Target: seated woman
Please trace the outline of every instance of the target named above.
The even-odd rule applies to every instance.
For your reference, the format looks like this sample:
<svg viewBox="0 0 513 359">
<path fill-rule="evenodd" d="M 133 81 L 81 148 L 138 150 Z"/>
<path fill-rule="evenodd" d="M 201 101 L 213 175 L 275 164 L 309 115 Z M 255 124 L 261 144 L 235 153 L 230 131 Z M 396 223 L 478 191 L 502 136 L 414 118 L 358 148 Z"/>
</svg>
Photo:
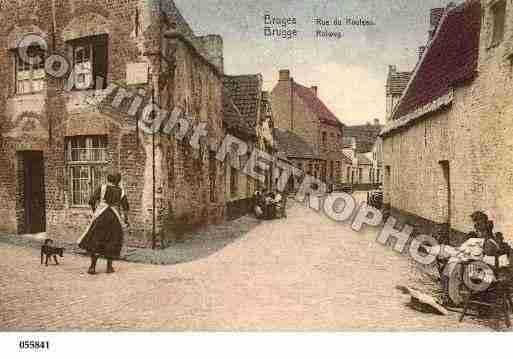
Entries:
<svg viewBox="0 0 513 359">
<path fill-rule="evenodd" d="M 470 217 L 473 219 L 475 231 L 469 233 L 466 237 L 466 241 L 459 247 L 454 247 L 446 245 L 440 246 L 440 250 L 438 256 L 439 261 L 448 263 L 453 262 L 458 262 L 468 260 L 482 260 L 490 265 L 495 265 L 495 257 L 504 254 L 506 246 L 501 233 L 494 233 L 494 225 L 493 221 L 488 220 L 488 216 L 482 212 L 476 212 Z M 506 264 L 504 261 L 507 258 L 502 256 L 501 260 L 505 266 Z"/>
<path fill-rule="evenodd" d="M 254 213 L 256 217 L 257 218 L 262 218 L 263 214 L 264 214 L 263 205 L 262 194 L 260 191 L 256 191 L 254 195 L 253 201 L 254 209 Z"/>
<path fill-rule="evenodd" d="M 454 304 L 459 305 L 462 301 L 459 291 L 462 279 L 462 271 L 464 263 L 470 263 L 474 261 L 484 262 L 491 268 L 496 267 L 495 258 L 499 256 L 499 267 L 509 266 L 508 256 L 505 254 L 509 253 L 508 246 L 503 240 L 502 234 L 493 232 L 494 222 L 489 220 L 487 215 L 482 212 L 475 212 L 471 217 L 474 223 L 475 231 L 468 234 L 467 239 L 460 247 L 454 247 L 445 245 L 437 248 L 438 252 L 437 258 L 442 285 L 444 291 Z M 478 276 L 483 274 L 479 271 L 472 271 L 467 274 Z"/>
</svg>

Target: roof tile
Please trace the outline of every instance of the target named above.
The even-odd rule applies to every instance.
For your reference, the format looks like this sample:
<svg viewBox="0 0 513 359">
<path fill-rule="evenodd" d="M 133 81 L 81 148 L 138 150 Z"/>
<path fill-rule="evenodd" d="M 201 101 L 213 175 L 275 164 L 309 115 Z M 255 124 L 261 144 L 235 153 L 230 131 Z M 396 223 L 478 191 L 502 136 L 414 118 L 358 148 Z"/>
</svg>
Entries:
<svg viewBox="0 0 513 359">
<path fill-rule="evenodd" d="M 293 83 L 294 87 L 294 92 L 304 101 L 305 105 L 309 107 L 319 118 L 319 120 L 323 123 L 334 126 L 342 126 L 342 123 L 338 119 L 319 98 L 315 95 L 311 89 L 306 87 L 299 84 L 294 81 Z"/>
<path fill-rule="evenodd" d="M 387 82 L 387 94 L 398 95 L 402 94 L 406 88 L 408 84 L 412 74 L 411 72 L 397 72 L 393 73 L 390 73 Z"/>
<path fill-rule="evenodd" d="M 446 12 L 442 20 L 437 33 L 431 43 L 410 84 L 397 107 L 393 118 L 398 119 L 439 98 L 447 93 L 456 86 L 475 77 L 477 69 L 481 23 L 481 5 L 479 0 L 467 0 L 466 2 Z"/>
<path fill-rule="evenodd" d="M 230 128 L 237 130 L 249 135 L 255 135 L 258 121 L 259 107 L 262 89 L 262 79 L 260 75 L 243 75 L 239 76 L 225 76 L 223 82 L 223 111 L 225 124 Z"/>
<path fill-rule="evenodd" d="M 320 157 L 309 144 L 299 136 L 290 131 L 284 129 L 274 128 L 273 131 L 273 135 L 278 151 L 286 153 L 287 157 L 293 158 L 310 159 L 316 159 Z"/>
</svg>

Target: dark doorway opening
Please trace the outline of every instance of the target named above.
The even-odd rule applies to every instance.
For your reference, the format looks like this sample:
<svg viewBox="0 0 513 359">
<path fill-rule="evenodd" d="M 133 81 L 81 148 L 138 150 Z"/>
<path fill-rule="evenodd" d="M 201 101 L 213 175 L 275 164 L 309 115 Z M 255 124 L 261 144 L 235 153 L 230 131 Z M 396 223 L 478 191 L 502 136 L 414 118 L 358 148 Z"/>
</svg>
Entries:
<svg viewBox="0 0 513 359">
<path fill-rule="evenodd" d="M 445 223 L 449 225 L 451 224 L 451 181 L 449 161 L 439 161 L 440 165 L 442 169 L 443 177 L 443 198 L 442 198 L 444 206 L 442 208 L 446 207 L 445 216 Z"/>
<path fill-rule="evenodd" d="M 451 228 L 452 206 L 452 193 L 451 180 L 450 165 L 449 161 L 439 161 L 442 170 L 443 180 L 443 185 L 442 190 L 444 191 L 440 195 L 441 204 L 443 220 L 441 228 L 439 229 L 438 238 L 439 242 L 445 244 L 451 243 Z"/>
<path fill-rule="evenodd" d="M 45 195 L 44 170 L 44 161 L 43 152 L 37 151 L 22 152 L 23 162 L 23 191 L 24 221 L 24 232 L 29 234 L 46 232 Z"/>
</svg>

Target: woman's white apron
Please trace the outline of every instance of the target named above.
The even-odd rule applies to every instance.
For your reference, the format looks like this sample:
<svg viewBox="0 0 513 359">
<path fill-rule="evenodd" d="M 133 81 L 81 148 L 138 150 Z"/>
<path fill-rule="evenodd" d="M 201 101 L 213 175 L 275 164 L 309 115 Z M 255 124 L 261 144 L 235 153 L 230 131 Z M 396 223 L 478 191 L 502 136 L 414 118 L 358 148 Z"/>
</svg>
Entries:
<svg viewBox="0 0 513 359">
<path fill-rule="evenodd" d="M 95 211 L 93 217 L 88 226 L 81 236 L 77 241 L 77 244 L 80 244 L 86 236 L 96 219 L 98 218 L 110 207 L 113 211 L 121 224 L 123 223 L 120 216 L 119 212 L 116 207 L 110 206 L 105 202 L 105 196 L 107 188 L 107 185 L 102 185 L 101 190 L 100 202 Z M 122 192 L 121 197 L 122 199 L 125 195 L 123 187 L 121 187 Z"/>
</svg>

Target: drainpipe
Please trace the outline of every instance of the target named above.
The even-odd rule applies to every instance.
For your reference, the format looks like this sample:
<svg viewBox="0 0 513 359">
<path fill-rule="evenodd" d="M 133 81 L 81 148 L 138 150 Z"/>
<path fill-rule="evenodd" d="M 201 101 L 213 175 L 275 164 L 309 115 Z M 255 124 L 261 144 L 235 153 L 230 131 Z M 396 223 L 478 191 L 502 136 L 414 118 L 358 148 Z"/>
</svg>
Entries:
<svg viewBox="0 0 513 359">
<path fill-rule="evenodd" d="M 156 167 L 155 158 L 156 154 L 155 137 L 155 128 L 152 128 L 152 249 L 155 250 L 156 248 L 156 216 L 155 212 L 156 208 Z M 151 87 L 151 97 L 152 113 L 151 111 L 152 127 L 156 118 L 154 109 L 155 107 L 155 89 L 152 72 L 148 71 L 148 83 Z"/>
<path fill-rule="evenodd" d="M 152 187 L 153 185 L 152 192 L 152 209 L 153 207 L 152 216 L 153 214 L 152 223 L 152 249 L 155 250 L 156 248 L 156 212 L 155 214 L 156 208 L 156 168 L 155 157 L 156 153 L 155 142 L 155 128 L 153 128 L 152 135 Z M 155 108 L 155 89 L 153 80 L 152 76 L 152 108 Z M 155 111 L 152 111 L 152 120 L 153 126 L 155 121 Z"/>
<path fill-rule="evenodd" d="M 291 132 L 294 132 L 294 82 L 293 78 L 290 78 L 291 92 L 290 90 L 291 98 Z"/>
<path fill-rule="evenodd" d="M 56 15 L 55 0 L 52 0 L 52 25 L 51 23 L 52 29 L 52 51 L 56 53 L 56 39 L 55 35 L 56 31 Z M 50 151 L 53 143 L 53 123 L 52 116 L 48 116 L 48 143 L 49 149 Z"/>
</svg>

